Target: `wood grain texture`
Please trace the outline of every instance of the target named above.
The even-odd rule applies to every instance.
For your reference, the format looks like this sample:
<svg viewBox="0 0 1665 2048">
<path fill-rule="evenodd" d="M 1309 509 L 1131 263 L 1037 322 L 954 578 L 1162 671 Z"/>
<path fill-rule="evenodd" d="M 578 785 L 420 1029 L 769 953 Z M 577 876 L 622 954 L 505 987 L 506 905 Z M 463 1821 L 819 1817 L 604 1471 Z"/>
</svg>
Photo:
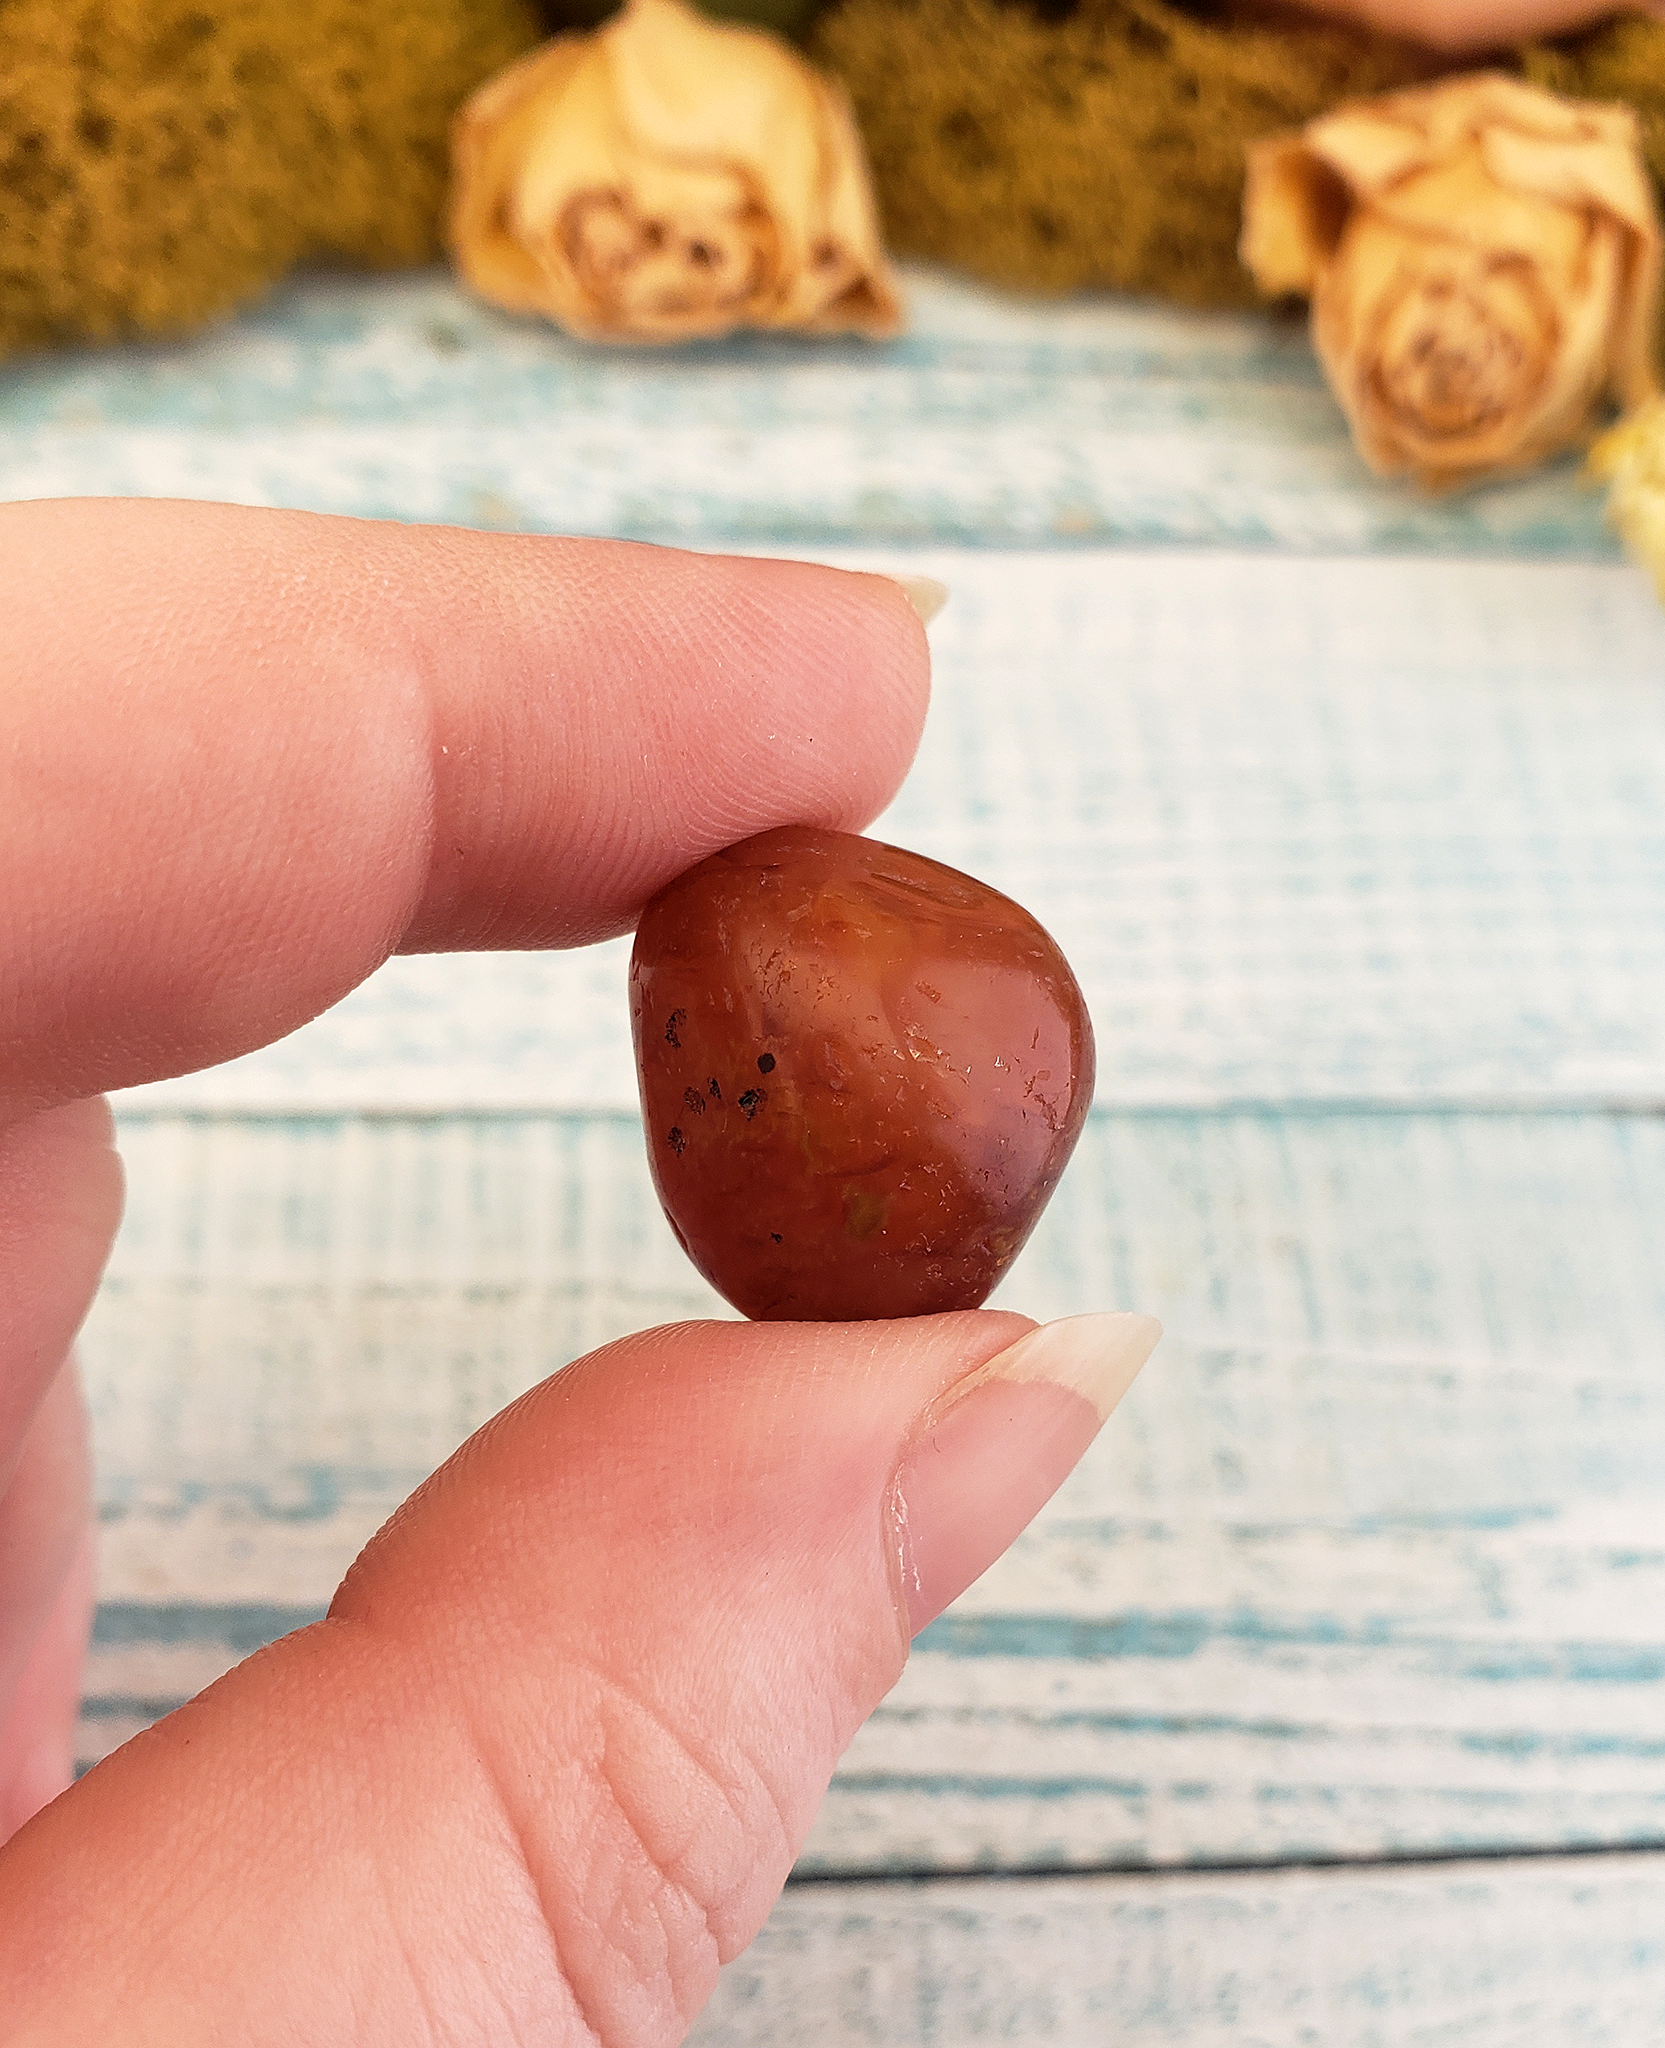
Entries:
<svg viewBox="0 0 1665 2048">
<path fill-rule="evenodd" d="M 1498 1104 L 1665 1100 L 1665 643 L 1665 618 L 1640 573 L 1602 566 L 1090 553 L 1045 556 L 963 551 L 918 558 L 954 592 L 933 630 L 936 694 L 917 768 L 877 831 L 986 878 L 1041 916 L 1079 972 L 1098 1031 L 1102 1103 L 1147 1106 L 1336 1102 Z M 621 944 L 588 955 L 396 961 L 320 1022 L 266 1052 L 135 1098 L 137 1104 L 258 1109 L 633 1107 Z"/>
<path fill-rule="evenodd" d="M 304 280 L 197 343 L 44 358 L 0 369 L 0 496 L 126 491 L 796 553 L 944 575 L 935 710 L 917 771 L 881 830 L 1004 886 L 1044 917 L 1079 966 L 1099 1030 L 1104 1081 L 1080 1157 L 1004 1297 L 1037 1315 L 1127 1304 L 1163 1314 L 1170 1334 L 1110 1430 L 1029 1535 L 930 1632 L 838 1776 L 804 1864 L 842 1881 L 791 1888 L 756 1949 L 728 1972 L 699 2040 L 815 2048 L 1186 2043 L 1186 2048 L 1643 2048 L 1665 2040 L 1664 1863 L 1655 1855 L 1411 1870 L 1149 1875 L 1163 1865 L 1665 1843 L 1665 1123 L 1665 623 L 1567 467 L 1438 504 L 1364 476 L 1297 327 L 1099 300 L 1029 306 L 917 271 L 912 332 L 882 348 L 773 339 L 616 356 L 473 306 L 440 277 Z M 464 1435 L 531 1381 L 625 1329 L 715 1309 L 653 1208 L 639 1149 L 617 946 L 572 958 L 401 961 L 287 1044 L 123 1105 L 132 1211 L 87 1335 L 106 1547 L 82 1746 L 95 1755 L 321 1604 L 365 1535 Z M 866 1884 L 873 1872 L 1027 1871 L 1145 1865 L 1147 1874 Z"/>
<path fill-rule="evenodd" d="M 1415 2048 L 1650 2048 L 1665 2037 L 1665 1858 L 1611 1858 L 1389 1872 L 1290 1872 L 1249 1877 L 1128 1878 L 789 1888 L 754 1948 L 728 1969 L 692 2038 L 695 2048 L 993 2048 Z"/>
<path fill-rule="evenodd" d="M 917 269 L 908 275 L 912 330 L 888 345 L 757 337 L 675 350 L 606 351 L 469 302 L 443 276 L 302 279 L 260 309 L 192 343 L 36 359 L 0 370 L 0 493 L 13 498 L 106 493 L 194 497 L 520 530 L 601 533 L 706 546 L 749 543 L 785 551 L 847 542 L 994 547 L 1097 544 L 1612 557 L 1597 498 L 1578 489 L 1570 463 L 1457 500 L 1433 501 L 1363 473 L 1299 326 L 1260 317 L 1206 317 L 1100 296 L 1059 305 L 1018 301 Z"/>
<path fill-rule="evenodd" d="M 1665 1196 L 1665 1125 L 1637 1116 L 1100 1115 L 1002 1298 L 1043 1317 L 1123 1304 L 1162 1314 L 1169 1335 L 1114 1423 L 1032 1531 L 920 1641 L 901 1685 L 856 1739 L 806 1855 L 806 1868 L 843 1872 L 1143 1864 L 1665 1841 L 1665 1409 L 1656 1236 Z M 105 1592 L 85 1734 L 94 1754 L 267 1638 L 319 1611 L 363 1538 L 468 1431 L 565 1358 L 642 1324 L 721 1310 L 682 1259 L 655 1207 L 633 1118 L 135 1120 L 124 1127 L 133 1210 L 86 1341 L 101 1462 Z"/>
</svg>

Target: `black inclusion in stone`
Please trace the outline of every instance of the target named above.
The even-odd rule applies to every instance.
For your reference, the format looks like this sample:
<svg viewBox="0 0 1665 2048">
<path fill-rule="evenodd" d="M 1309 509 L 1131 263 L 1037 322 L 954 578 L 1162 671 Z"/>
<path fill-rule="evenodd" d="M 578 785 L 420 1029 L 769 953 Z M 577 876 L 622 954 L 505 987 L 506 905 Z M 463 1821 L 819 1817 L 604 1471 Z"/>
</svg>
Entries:
<svg viewBox="0 0 1665 2048">
<path fill-rule="evenodd" d="M 772 1054 L 766 1053 L 759 1057 L 756 1063 L 760 1072 L 766 1075 L 772 1072 L 777 1064 L 775 1058 Z"/>
</svg>

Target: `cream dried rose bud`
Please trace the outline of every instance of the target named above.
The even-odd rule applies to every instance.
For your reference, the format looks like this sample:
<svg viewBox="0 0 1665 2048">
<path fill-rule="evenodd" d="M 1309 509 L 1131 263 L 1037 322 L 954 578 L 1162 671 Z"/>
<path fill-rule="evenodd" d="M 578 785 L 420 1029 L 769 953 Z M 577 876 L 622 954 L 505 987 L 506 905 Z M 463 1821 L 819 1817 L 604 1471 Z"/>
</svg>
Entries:
<svg viewBox="0 0 1665 2048">
<path fill-rule="evenodd" d="M 1436 489 L 1532 464 L 1584 437 L 1607 397 L 1631 406 L 1651 394 L 1662 235 L 1632 112 L 1620 106 L 1568 101 L 1499 74 L 1476 74 L 1338 109 L 1297 133 L 1251 145 L 1241 253 L 1264 292 L 1311 294 L 1313 343 L 1365 460 L 1380 474 L 1409 473 Z"/>
<path fill-rule="evenodd" d="M 558 37 L 489 82 L 463 107 L 455 126 L 451 243 L 464 278 L 479 294 L 510 309 L 545 313 L 576 334 L 598 339 L 656 342 L 714 335 L 742 326 L 889 334 L 901 325 L 900 301 L 882 248 L 862 145 L 842 94 L 778 40 L 763 32 L 709 22 L 679 0 L 631 0 L 594 34 Z"/>
</svg>

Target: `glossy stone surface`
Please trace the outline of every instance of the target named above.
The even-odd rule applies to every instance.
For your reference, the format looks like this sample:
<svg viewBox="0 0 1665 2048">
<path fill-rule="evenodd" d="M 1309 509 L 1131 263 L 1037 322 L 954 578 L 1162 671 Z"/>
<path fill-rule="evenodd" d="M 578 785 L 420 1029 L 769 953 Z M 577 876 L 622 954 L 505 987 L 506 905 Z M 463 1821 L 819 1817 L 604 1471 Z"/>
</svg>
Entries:
<svg viewBox="0 0 1665 2048">
<path fill-rule="evenodd" d="M 1093 1094 L 1094 1042 L 1081 993 L 1058 947 L 1026 911 L 980 882 L 919 856 L 852 835 L 792 826 L 755 837 L 708 859 L 655 896 L 639 924 L 630 974 L 631 1015 L 650 1164 L 663 1207 L 691 1260 L 734 1305 L 753 1318 L 835 1320 L 893 1317 L 972 1307 L 984 1300 L 1029 1234 L 1072 1151 Z"/>
</svg>

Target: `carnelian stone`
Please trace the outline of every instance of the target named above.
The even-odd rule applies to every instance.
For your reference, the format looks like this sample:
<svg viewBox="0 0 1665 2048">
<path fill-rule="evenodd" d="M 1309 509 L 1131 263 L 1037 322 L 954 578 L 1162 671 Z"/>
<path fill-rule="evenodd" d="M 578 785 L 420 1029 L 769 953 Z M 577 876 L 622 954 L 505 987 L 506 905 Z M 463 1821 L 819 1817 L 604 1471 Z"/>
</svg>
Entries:
<svg viewBox="0 0 1665 2048">
<path fill-rule="evenodd" d="M 752 1318 L 842 1320 L 908 1316 L 980 1305 L 1027 1238 L 1071 1154 L 1092 1097 L 1095 1047 L 1082 994 L 1058 947 L 1031 915 L 982 883 L 916 854 L 838 832 L 794 826 L 762 834 L 711 857 L 663 889 L 644 911 L 629 974 L 632 1023 L 651 1171 L 666 1215 L 693 1263 L 741 1311 Z"/>
</svg>

